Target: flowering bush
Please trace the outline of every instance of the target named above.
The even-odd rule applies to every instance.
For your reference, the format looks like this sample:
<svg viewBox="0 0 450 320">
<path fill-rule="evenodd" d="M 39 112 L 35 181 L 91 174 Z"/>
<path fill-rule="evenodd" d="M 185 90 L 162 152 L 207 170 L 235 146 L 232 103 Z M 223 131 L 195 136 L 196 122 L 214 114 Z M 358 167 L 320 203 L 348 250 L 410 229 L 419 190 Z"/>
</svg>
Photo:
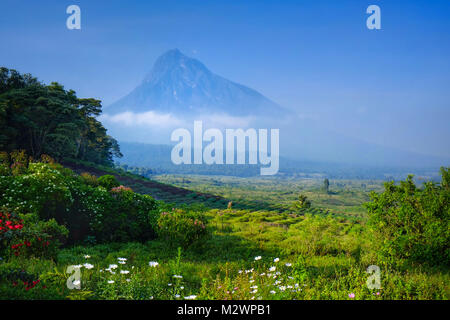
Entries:
<svg viewBox="0 0 450 320">
<path fill-rule="evenodd" d="M 118 193 L 126 191 L 132 191 L 132 189 L 128 187 L 126 187 L 122 185 L 120 185 L 120 186 L 112 188 L 111 191 L 114 195 L 114 193 Z"/>
<path fill-rule="evenodd" d="M 35 214 L 20 215 L 23 218 L 24 226 L 21 233 L 16 237 L 15 241 L 11 246 L 11 251 L 16 256 L 33 257 L 40 257 L 53 259 L 56 257 L 58 248 L 65 243 L 69 232 L 66 227 L 58 224 L 54 218 L 47 221 L 40 220 Z"/>
<path fill-rule="evenodd" d="M 158 235 L 163 238 L 165 238 L 168 242 L 186 247 L 193 243 L 195 241 L 202 238 L 207 234 L 206 225 L 206 219 L 201 215 L 197 213 L 184 211 L 180 209 L 172 209 L 172 211 L 162 212 L 158 220 Z"/>
<path fill-rule="evenodd" d="M 15 212 L 26 213 L 33 213 L 41 220 L 46 221 L 54 219 L 56 223 L 66 226 L 70 231 L 69 242 L 82 241 L 95 236 L 95 242 L 120 241 L 145 241 L 155 237 L 156 221 L 156 204 L 153 198 L 147 195 L 136 194 L 129 188 L 116 184 L 113 176 L 103 176 L 98 179 L 100 186 L 96 187 L 92 176 L 85 175 L 81 178 L 70 170 L 50 161 L 43 162 L 30 162 L 23 174 L 14 175 L 9 170 L 4 176 L 0 174 L 0 207 L 5 207 Z M 22 241 L 13 244 L 17 245 L 22 244 L 13 250 L 28 251 L 32 246 L 27 246 L 27 242 Z M 105 186 L 114 186 L 106 189 Z"/>
<path fill-rule="evenodd" d="M 12 241 L 17 237 L 23 227 L 23 221 L 15 214 L 4 211 L 0 211 L 0 254 L 4 252 Z"/>
<path fill-rule="evenodd" d="M 52 258 L 56 257 L 56 251 L 67 236 L 68 231 L 64 226 L 58 225 L 54 219 L 47 221 L 39 220 L 37 216 L 33 214 L 21 215 L 19 216 L 12 213 L 0 212 L 0 226 L 0 251 L 4 254 L 8 252 L 16 256 L 31 257 L 29 256 Z"/>
<path fill-rule="evenodd" d="M 18 269 L 5 269 L 0 271 L 0 278 L 7 280 L 11 285 L 13 287 L 20 287 L 24 290 L 27 291 L 37 286 L 40 282 L 37 275 L 29 273 L 24 270 Z"/>
</svg>

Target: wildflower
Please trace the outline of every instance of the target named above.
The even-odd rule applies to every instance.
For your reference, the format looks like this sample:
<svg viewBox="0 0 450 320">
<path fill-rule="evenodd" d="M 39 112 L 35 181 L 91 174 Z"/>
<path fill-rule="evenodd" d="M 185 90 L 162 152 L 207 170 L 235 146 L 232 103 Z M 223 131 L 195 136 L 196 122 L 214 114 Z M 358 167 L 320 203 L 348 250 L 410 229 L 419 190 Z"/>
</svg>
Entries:
<svg viewBox="0 0 450 320">
<path fill-rule="evenodd" d="M 280 259 L 279 258 L 275 258 L 274 260 L 274 264 L 275 263 L 279 262 Z"/>
<path fill-rule="evenodd" d="M 293 265 L 291 263 L 287 263 L 285 264 L 287 267 L 291 267 Z"/>
<path fill-rule="evenodd" d="M 286 286 L 281 286 L 278 288 L 282 291 L 285 291 L 286 290 Z"/>
<path fill-rule="evenodd" d="M 176 293 L 175 298 L 180 298 L 180 296 L 181 295 L 177 294 Z"/>
<path fill-rule="evenodd" d="M 180 275 L 175 275 L 172 277 L 179 279 L 184 278 Z"/>
<path fill-rule="evenodd" d="M 160 264 L 159 263 L 154 261 L 150 261 L 149 264 L 150 267 L 156 267 Z"/>
<path fill-rule="evenodd" d="M 256 290 L 255 288 L 254 290 L 250 292 L 250 293 L 254 294 L 258 292 L 257 288 Z"/>
<path fill-rule="evenodd" d="M 126 279 L 127 282 L 130 282 L 132 280 L 130 279 Z"/>
<path fill-rule="evenodd" d="M 91 258 L 91 256 L 87 255 L 85 255 L 84 258 L 87 259 Z"/>
<path fill-rule="evenodd" d="M 250 287 L 251 289 L 255 289 L 259 287 L 256 285 Z"/>
<path fill-rule="evenodd" d="M 347 296 L 351 299 L 355 298 L 355 294 L 353 293 L 351 293 Z"/>
<path fill-rule="evenodd" d="M 126 270 L 121 270 L 120 273 L 123 274 L 129 274 L 130 271 Z"/>
<path fill-rule="evenodd" d="M 184 288 L 184 286 L 182 286 L 181 285 L 180 290 L 183 290 Z"/>
<path fill-rule="evenodd" d="M 116 269 L 118 266 L 115 264 L 110 264 L 108 269 Z"/>
<path fill-rule="evenodd" d="M 380 292 L 376 292 L 376 295 L 380 295 Z"/>
<path fill-rule="evenodd" d="M 273 266 L 269 268 L 269 271 L 273 272 L 274 270 L 275 272 L 276 268 L 277 267 Z"/>
<path fill-rule="evenodd" d="M 191 295 L 183 298 L 187 300 L 192 300 L 196 299 L 197 296 L 195 295 Z"/>
<path fill-rule="evenodd" d="M 114 280 L 109 280 L 107 281 L 109 284 L 113 284 L 114 282 Z"/>
<path fill-rule="evenodd" d="M 263 257 L 260 256 L 258 256 L 254 258 L 256 262 L 257 261 L 259 260 Z"/>
<path fill-rule="evenodd" d="M 260 276 L 264 276 L 265 274 L 266 273 L 261 273 Z"/>
<path fill-rule="evenodd" d="M 83 266 L 87 269 L 91 269 L 95 266 L 94 265 L 87 263 L 83 264 Z"/>
<path fill-rule="evenodd" d="M 273 290 L 270 291 L 271 294 L 275 294 L 276 292 Z"/>
</svg>

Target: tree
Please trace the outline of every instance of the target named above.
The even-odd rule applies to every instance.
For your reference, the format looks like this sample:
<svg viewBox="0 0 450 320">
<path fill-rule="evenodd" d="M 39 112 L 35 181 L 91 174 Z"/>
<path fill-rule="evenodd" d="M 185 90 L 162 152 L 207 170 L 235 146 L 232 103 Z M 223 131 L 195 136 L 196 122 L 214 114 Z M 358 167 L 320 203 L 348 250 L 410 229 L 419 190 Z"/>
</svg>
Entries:
<svg viewBox="0 0 450 320">
<path fill-rule="evenodd" d="M 426 182 L 423 188 L 419 188 L 415 185 L 412 174 L 405 181 L 401 181 L 399 185 L 395 185 L 393 181 L 385 183 L 385 190 L 382 194 L 371 193 L 371 202 L 365 204 L 369 214 L 369 225 L 375 236 L 375 244 L 381 257 L 392 263 L 401 259 L 417 262 L 424 262 L 432 265 L 449 264 L 450 260 L 450 231 L 449 227 L 450 215 L 450 191 L 449 187 L 450 179 L 449 168 L 441 168 L 442 183 Z"/>
<path fill-rule="evenodd" d="M 323 191 L 328 194 L 329 192 L 329 182 L 328 178 L 325 178 L 324 180 Z"/>
<path fill-rule="evenodd" d="M 301 194 L 298 196 L 298 200 L 294 201 L 294 202 L 292 205 L 292 209 L 296 211 L 297 211 L 311 207 L 311 203 L 307 198 L 307 196 Z"/>
<path fill-rule="evenodd" d="M 108 136 L 106 130 L 95 117 L 101 114 L 101 101 L 94 99 L 79 99 L 73 90 L 65 90 L 63 86 L 55 82 L 48 85 L 43 84 L 28 74 L 22 75 L 16 71 L 5 68 L 0 68 L 0 150 L 11 152 L 17 149 L 25 150 L 28 154 L 35 158 L 39 158 L 42 154 L 48 154 L 59 161 L 69 158 L 84 160 L 106 165 L 113 165 L 113 157 L 121 157 L 119 145 L 112 137 Z"/>
</svg>

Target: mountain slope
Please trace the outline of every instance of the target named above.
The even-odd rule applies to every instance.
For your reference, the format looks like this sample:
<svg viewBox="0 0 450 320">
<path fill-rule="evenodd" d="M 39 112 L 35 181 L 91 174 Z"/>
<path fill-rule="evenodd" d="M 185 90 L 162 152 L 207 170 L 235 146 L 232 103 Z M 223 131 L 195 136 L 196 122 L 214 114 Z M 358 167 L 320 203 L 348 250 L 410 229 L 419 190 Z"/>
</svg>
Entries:
<svg viewBox="0 0 450 320">
<path fill-rule="evenodd" d="M 137 113 L 151 111 L 155 111 L 163 113 L 176 113 L 177 115 L 189 113 L 200 114 L 213 112 L 230 114 L 234 116 L 265 115 L 281 114 L 287 111 L 255 90 L 228 80 L 213 73 L 198 60 L 185 56 L 179 50 L 175 49 L 167 52 L 158 58 L 151 71 L 140 85 L 125 97 L 105 109 L 105 113 L 114 114 L 129 111 Z"/>
</svg>

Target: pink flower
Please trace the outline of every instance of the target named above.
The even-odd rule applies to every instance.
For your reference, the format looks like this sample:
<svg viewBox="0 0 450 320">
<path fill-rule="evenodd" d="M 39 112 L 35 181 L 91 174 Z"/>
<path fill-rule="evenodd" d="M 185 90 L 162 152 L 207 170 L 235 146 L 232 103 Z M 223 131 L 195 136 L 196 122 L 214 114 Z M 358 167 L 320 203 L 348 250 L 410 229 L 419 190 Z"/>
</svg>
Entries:
<svg viewBox="0 0 450 320">
<path fill-rule="evenodd" d="M 348 295 L 350 299 L 351 299 L 355 298 L 355 294 L 353 293 L 351 293 Z"/>
</svg>

